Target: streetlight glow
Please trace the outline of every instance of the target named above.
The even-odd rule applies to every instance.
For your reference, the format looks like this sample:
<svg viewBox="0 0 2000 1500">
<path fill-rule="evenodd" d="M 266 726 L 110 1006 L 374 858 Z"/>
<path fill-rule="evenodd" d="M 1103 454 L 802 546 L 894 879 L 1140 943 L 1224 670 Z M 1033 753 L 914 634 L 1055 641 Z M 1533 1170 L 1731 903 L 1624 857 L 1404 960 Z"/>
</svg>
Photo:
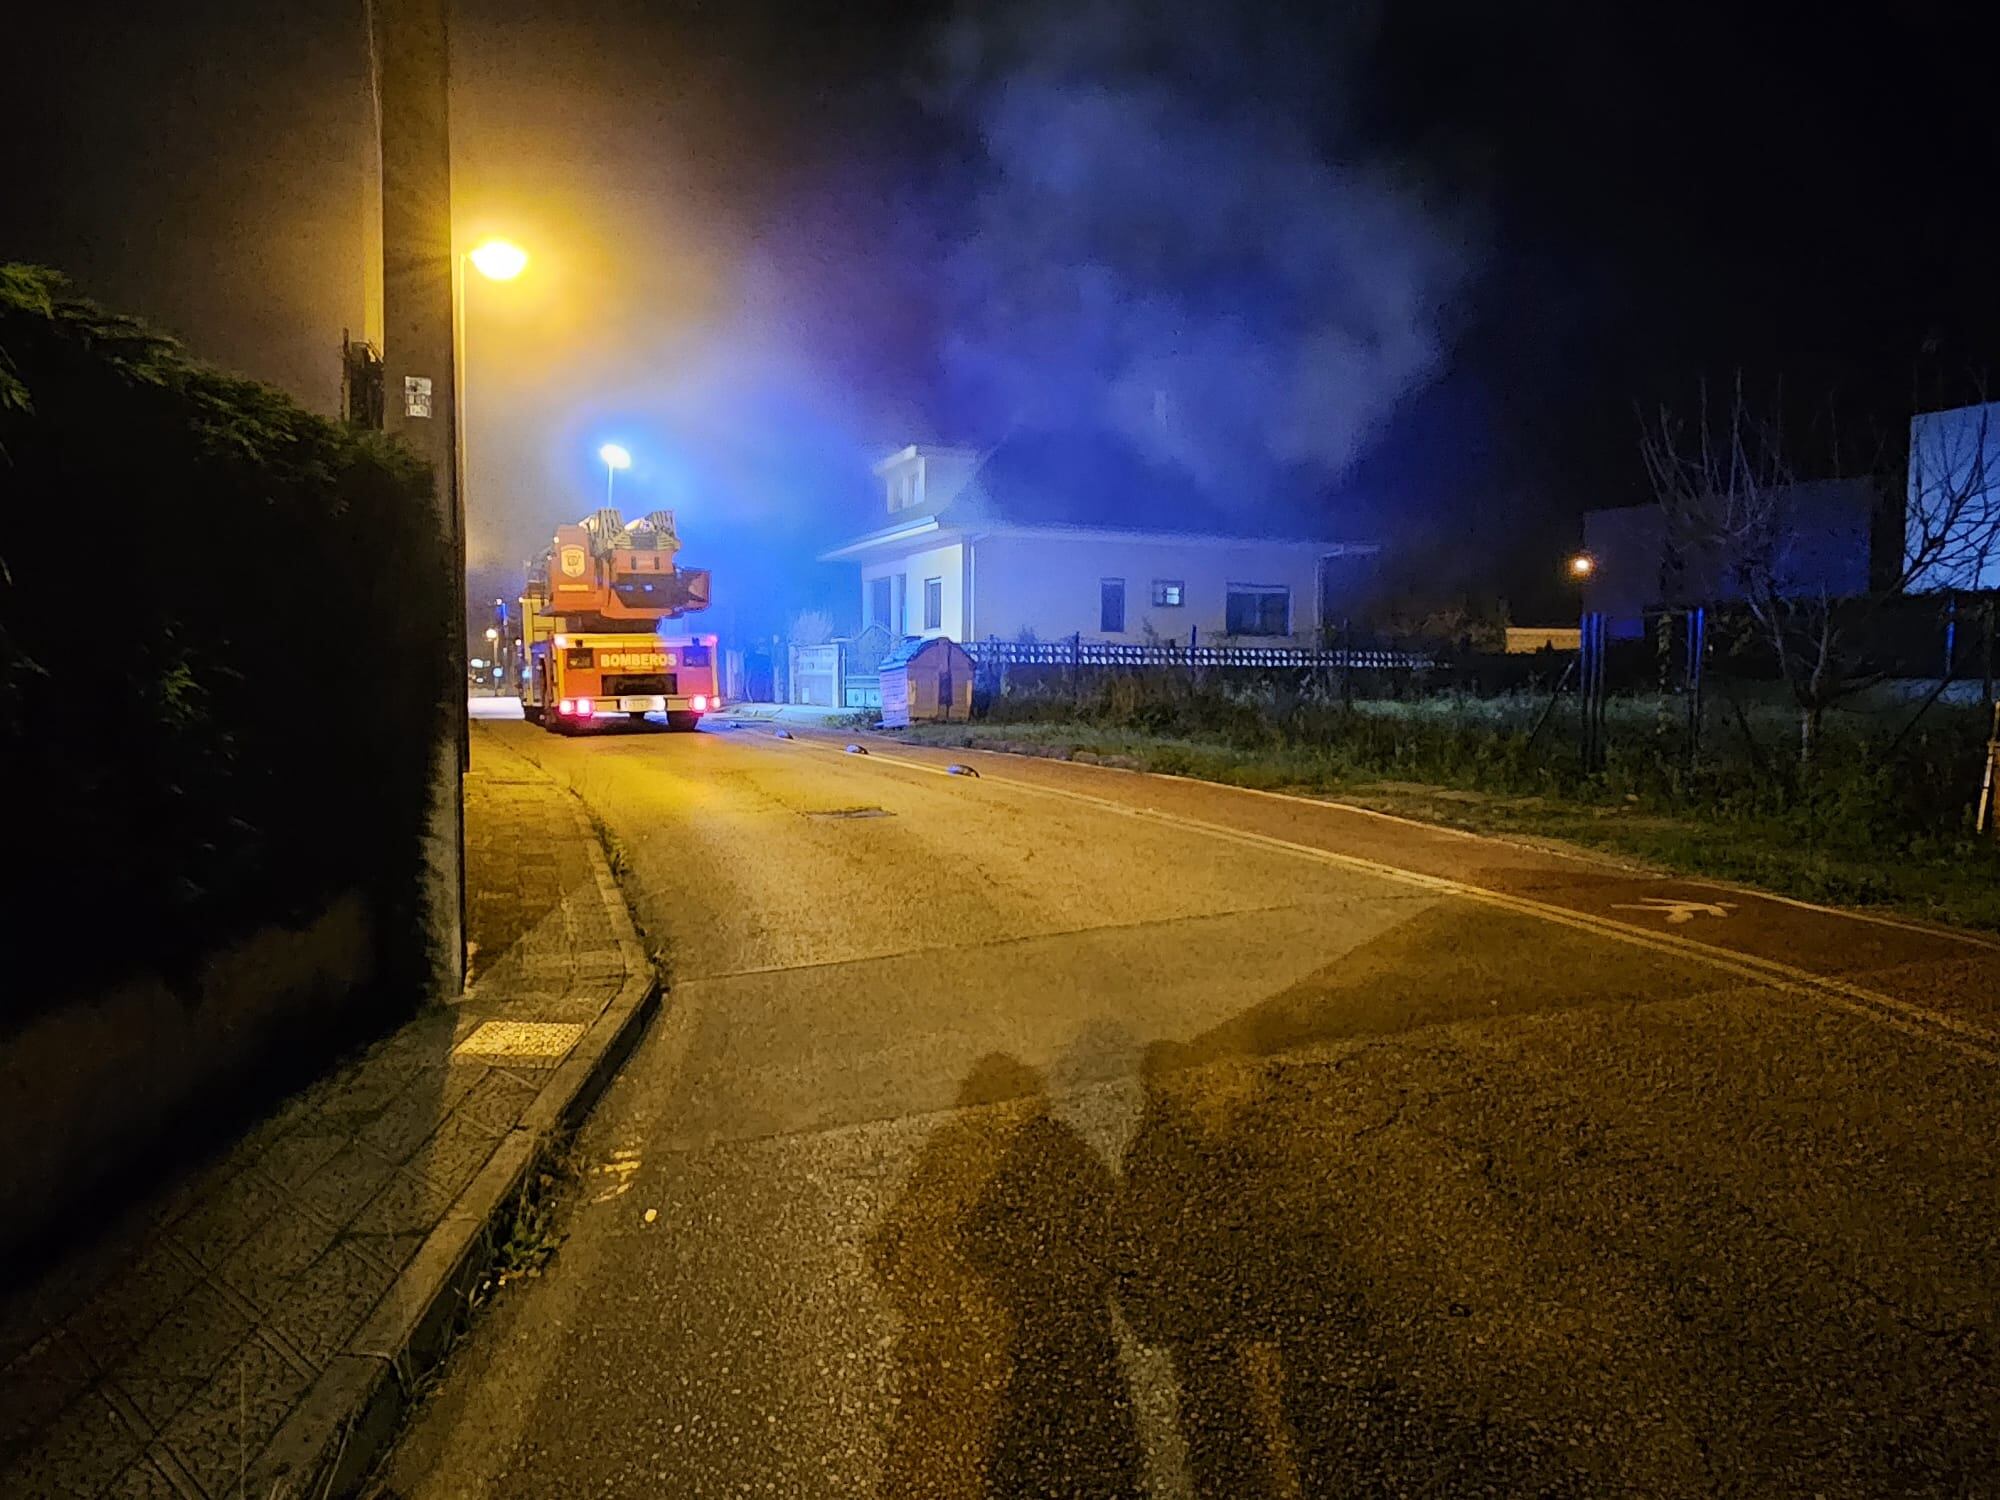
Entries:
<svg viewBox="0 0 2000 1500">
<path fill-rule="evenodd" d="M 1577 579 L 1588 578 L 1595 570 L 1595 559 L 1589 553 L 1577 553 L 1568 560 L 1568 572 Z"/>
<path fill-rule="evenodd" d="M 470 251 L 468 259 L 483 276 L 498 281 L 509 281 L 520 275 L 530 260 L 526 251 L 510 242 L 502 239 L 489 239 Z"/>
<path fill-rule="evenodd" d="M 496 628 L 489 628 L 485 632 L 485 638 L 490 642 L 497 641 L 498 637 L 498 632 Z"/>
<path fill-rule="evenodd" d="M 599 448 L 599 456 L 607 468 L 606 508 L 614 508 L 616 473 L 630 468 L 631 456 L 625 448 L 615 443 L 606 443 Z"/>
</svg>

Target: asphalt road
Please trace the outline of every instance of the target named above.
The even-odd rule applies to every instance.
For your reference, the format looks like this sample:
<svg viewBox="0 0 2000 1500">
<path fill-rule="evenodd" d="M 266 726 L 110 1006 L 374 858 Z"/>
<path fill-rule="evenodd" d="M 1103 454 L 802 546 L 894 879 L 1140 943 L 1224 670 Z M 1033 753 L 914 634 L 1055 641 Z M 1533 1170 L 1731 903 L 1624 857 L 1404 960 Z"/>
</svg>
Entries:
<svg viewBox="0 0 2000 1500">
<path fill-rule="evenodd" d="M 398 1496 L 800 1496 L 1844 1495 L 2000 1493 L 2000 1106 L 2000 949 L 1286 798 L 1063 764 L 960 754 L 980 776 L 945 775 L 946 753 L 730 732 L 558 740 L 520 723 L 480 726 L 572 782 L 624 845 L 627 893 L 671 969 L 669 1005 L 581 1134 L 567 1240 L 544 1274 L 504 1289 L 413 1423 L 384 1478 Z"/>
</svg>

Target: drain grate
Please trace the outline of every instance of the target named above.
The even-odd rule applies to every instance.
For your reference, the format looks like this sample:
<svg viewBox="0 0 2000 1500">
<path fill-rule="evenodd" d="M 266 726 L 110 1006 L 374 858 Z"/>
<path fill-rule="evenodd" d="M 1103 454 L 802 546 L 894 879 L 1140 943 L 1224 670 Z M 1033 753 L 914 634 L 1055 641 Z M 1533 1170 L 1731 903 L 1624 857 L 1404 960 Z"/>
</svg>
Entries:
<svg viewBox="0 0 2000 1500">
<path fill-rule="evenodd" d="M 832 819 L 851 819 L 872 818 L 893 816 L 880 806 L 864 806 L 823 810 L 808 811 L 806 815 L 810 817 Z"/>
<path fill-rule="evenodd" d="M 523 1061 L 557 1062 L 566 1055 L 586 1030 L 583 1024 L 510 1021 L 487 1021 L 480 1025 L 453 1048 L 453 1057 L 495 1058 Z"/>
</svg>

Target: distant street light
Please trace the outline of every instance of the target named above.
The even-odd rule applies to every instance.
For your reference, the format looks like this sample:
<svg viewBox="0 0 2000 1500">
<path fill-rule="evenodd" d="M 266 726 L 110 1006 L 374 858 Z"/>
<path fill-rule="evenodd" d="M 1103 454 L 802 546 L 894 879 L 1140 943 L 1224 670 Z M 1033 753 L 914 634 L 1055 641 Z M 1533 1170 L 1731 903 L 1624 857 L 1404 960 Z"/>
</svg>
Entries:
<svg viewBox="0 0 2000 1500">
<path fill-rule="evenodd" d="M 1596 560 L 1588 553 L 1579 552 L 1568 559 L 1568 571 L 1572 577 L 1580 580 L 1588 578 L 1595 572 Z"/>
<path fill-rule="evenodd" d="M 490 642 L 494 642 L 498 640 L 498 629 L 489 627 L 485 632 L 485 638 Z"/>
<path fill-rule="evenodd" d="M 606 443 L 599 448 L 599 456 L 607 468 L 607 508 L 613 508 L 616 473 L 631 467 L 631 456 L 625 448 L 615 443 Z"/>
</svg>

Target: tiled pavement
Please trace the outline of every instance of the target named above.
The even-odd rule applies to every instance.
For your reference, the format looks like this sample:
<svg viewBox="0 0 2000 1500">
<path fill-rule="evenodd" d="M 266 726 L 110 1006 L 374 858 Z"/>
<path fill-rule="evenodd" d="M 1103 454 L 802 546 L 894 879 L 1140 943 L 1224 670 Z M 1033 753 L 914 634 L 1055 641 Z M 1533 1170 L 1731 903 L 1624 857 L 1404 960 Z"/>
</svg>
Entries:
<svg viewBox="0 0 2000 1500">
<path fill-rule="evenodd" d="M 461 1003 L 432 1009 L 287 1103 L 219 1158 L 136 1209 L 32 1287 L 0 1291 L 0 1497 L 235 1497 L 258 1455 L 321 1370 L 348 1347 L 385 1292 L 579 1038 L 619 992 L 628 974 L 610 903 L 618 899 L 565 793 L 526 762 L 476 734 L 474 768 L 466 782 L 471 983 Z"/>
</svg>

